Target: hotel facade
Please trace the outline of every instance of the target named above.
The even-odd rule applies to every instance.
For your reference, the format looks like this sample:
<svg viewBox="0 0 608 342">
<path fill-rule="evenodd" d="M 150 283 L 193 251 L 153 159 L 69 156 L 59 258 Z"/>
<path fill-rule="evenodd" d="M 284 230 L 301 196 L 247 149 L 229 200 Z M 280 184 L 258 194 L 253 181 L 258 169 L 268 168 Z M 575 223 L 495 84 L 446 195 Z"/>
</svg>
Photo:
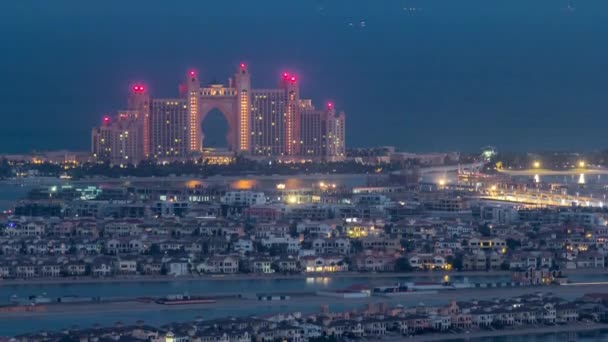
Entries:
<svg viewBox="0 0 608 342">
<path fill-rule="evenodd" d="M 206 116 L 212 109 L 218 109 L 224 116 L 228 124 L 226 139 L 229 151 L 254 158 L 280 158 L 284 159 L 337 161 L 345 158 L 345 116 L 343 112 L 337 114 L 332 103 L 328 103 L 322 110 L 316 109 L 310 100 L 300 98 L 300 89 L 297 76 L 290 73 L 283 73 L 276 89 L 252 89 L 249 70 L 245 64 L 240 64 L 227 85 L 215 83 L 202 87 L 196 71 L 192 70 L 187 73 L 185 82 L 180 88 L 180 98 L 151 98 L 145 86 L 138 84 L 132 86 L 128 101 L 128 110 L 121 111 L 114 117 L 104 117 L 101 125 L 92 130 L 92 153 L 95 158 L 117 164 L 135 163 L 148 158 L 159 160 L 182 160 L 200 157 L 204 150 L 204 137 L 202 126 Z"/>
</svg>

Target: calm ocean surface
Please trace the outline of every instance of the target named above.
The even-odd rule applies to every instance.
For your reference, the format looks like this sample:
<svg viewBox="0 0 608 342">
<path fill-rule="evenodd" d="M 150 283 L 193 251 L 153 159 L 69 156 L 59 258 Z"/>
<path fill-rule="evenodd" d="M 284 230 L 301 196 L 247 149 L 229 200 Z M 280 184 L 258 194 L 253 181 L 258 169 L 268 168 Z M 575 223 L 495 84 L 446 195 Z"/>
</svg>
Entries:
<svg viewBox="0 0 608 342">
<path fill-rule="evenodd" d="M 15 201 L 19 199 L 24 197 L 30 189 L 29 187 L 23 187 L 11 184 L 1 183 L 0 181 L 0 211 L 9 209 Z"/>
</svg>

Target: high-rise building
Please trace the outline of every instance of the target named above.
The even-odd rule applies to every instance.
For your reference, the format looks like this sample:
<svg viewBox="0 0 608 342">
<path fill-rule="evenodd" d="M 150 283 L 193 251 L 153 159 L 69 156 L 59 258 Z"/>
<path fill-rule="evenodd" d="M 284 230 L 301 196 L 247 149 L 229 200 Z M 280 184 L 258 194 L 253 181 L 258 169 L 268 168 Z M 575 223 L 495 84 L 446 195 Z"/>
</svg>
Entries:
<svg viewBox="0 0 608 342">
<path fill-rule="evenodd" d="M 252 155 L 263 156 L 280 156 L 285 155 L 286 149 L 285 150 L 286 143 L 285 122 L 287 99 L 287 95 L 285 91 L 281 89 L 256 89 L 252 91 L 251 103 L 251 151 Z"/>
<path fill-rule="evenodd" d="M 150 106 L 151 148 L 151 152 L 153 157 L 157 159 L 176 159 L 187 158 L 189 154 L 189 114 L 188 110 L 187 99 L 153 99 Z"/>
<path fill-rule="evenodd" d="M 238 141 L 238 145 L 236 149 L 239 152 L 249 153 L 251 148 L 251 136 L 250 131 L 251 121 L 250 117 L 251 105 L 251 81 L 249 72 L 245 63 L 241 63 L 238 71 L 235 76 L 235 86 L 237 94 L 237 104 L 238 122 L 237 126 L 238 136 L 236 140 Z"/>
<path fill-rule="evenodd" d="M 317 110 L 313 105 L 311 100 L 300 100 L 301 132 L 302 145 L 301 148 L 301 156 L 309 158 L 323 158 L 326 153 L 326 112 L 321 110 Z"/>
<path fill-rule="evenodd" d="M 188 119 L 188 143 L 190 152 L 202 152 L 202 142 L 199 119 L 199 99 L 200 85 L 196 71 L 192 70 L 188 74 L 186 84 L 186 88 Z"/>
<path fill-rule="evenodd" d="M 300 112 L 299 89 L 296 76 L 284 73 L 281 80 L 279 89 L 254 89 L 252 93 L 251 102 L 251 154 L 261 156 L 298 156 L 300 152 L 300 147 L 302 143 L 300 135 Z"/>
<path fill-rule="evenodd" d="M 327 126 L 327 148 L 326 157 L 328 160 L 335 161 L 343 160 L 346 156 L 345 139 L 345 113 L 341 112 L 337 115 L 334 109 L 328 111 Z"/>
<path fill-rule="evenodd" d="M 117 165 L 136 164 L 143 159 L 143 147 L 141 143 L 141 132 L 137 111 L 121 111 L 115 118 L 104 117 L 102 125 L 92 130 L 92 153 L 96 159 L 110 162 Z"/>
<path fill-rule="evenodd" d="M 150 97 L 145 86 L 140 84 L 136 84 L 132 86 L 132 90 L 128 99 L 128 110 L 136 112 L 137 123 L 139 126 L 139 136 L 141 140 L 139 143 L 142 149 L 144 158 L 148 158 L 150 155 L 151 139 L 149 114 L 150 108 Z"/>
<path fill-rule="evenodd" d="M 93 128 L 91 135 L 91 151 L 94 158 L 100 160 L 104 161 L 108 161 L 111 159 L 112 151 L 112 131 L 109 126 L 111 118 L 107 116 L 103 118 L 102 125 Z"/>
<path fill-rule="evenodd" d="M 313 159 L 320 159 L 332 161 L 344 160 L 345 156 L 345 114 L 341 113 L 337 116 L 332 102 L 328 103 L 324 110 L 317 110 L 312 104 L 312 100 L 300 100 L 301 124 L 300 128 L 302 141 L 301 156 Z"/>
<path fill-rule="evenodd" d="M 282 86 L 286 93 L 287 101 L 285 111 L 285 154 L 289 156 L 295 156 L 299 155 L 302 142 L 300 136 L 300 115 L 299 88 L 296 76 L 284 72 L 282 80 Z"/>
</svg>

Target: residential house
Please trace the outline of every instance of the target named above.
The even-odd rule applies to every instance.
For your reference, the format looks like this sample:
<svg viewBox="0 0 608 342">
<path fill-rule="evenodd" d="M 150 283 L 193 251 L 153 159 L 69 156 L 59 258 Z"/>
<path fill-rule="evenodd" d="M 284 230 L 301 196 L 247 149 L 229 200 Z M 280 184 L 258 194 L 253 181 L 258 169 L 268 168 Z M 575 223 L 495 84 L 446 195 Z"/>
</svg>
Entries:
<svg viewBox="0 0 608 342">
<path fill-rule="evenodd" d="M 233 250 L 243 256 L 248 253 L 252 253 L 254 250 L 254 245 L 252 240 L 248 239 L 238 239 L 232 246 Z"/>
<path fill-rule="evenodd" d="M 603 268 L 605 264 L 605 257 L 602 253 L 595 251 L 588 251 L 586 252 L 580 252 L 576 258 L 575 263 L 576 261 L 576 268 Z"/>
<path fill-rule="evenodd" d="M 477 252 L 479 253 L 465 254 L 463 257 L 463 269 L 467 271 L 483 270 L 487 270 L 487 259 L 486 254 L 482 252 Z"/>
<path fill-rule="evenodd" d="M 132 253 L 137 254 L 142 253 L 145 249 L 144 244 L 141 240 L 133 238 L 117 238 L 113 239 L 106 240 L 105 246 L 106 252 L 111 254 L 115 254 Z"/>
<path fill-rule="evenodd" d="M 70 261 L 63 265 L 63 273 L 68 276 L 82 276 L 86 274 L 87 272 L 87 266 L 84 262 L 74 261 Z"/>
<path fill-rule="evenodd" d="M 140 260 L 138 264 L 139 270 L 142 274 L 151 275 L 159 275 L 163 273 L 163 263 L 161 258 L 155 257 L 151 257 Z"/>
<path fill-rule="evenodd" d="M 563 304 L 559 304 L 555 306 L 556 314 L 556 322 L 568 323 L 569 322 L 577 321 L 579 317 L 579 311 L 575 303 L 565 303 Z"/>
<path fill-rule="evenodd" d="M 385 320 L 381 318 L 380 319 L 372 318 L 363 320 L 361 324 L 362 324 L 365 336 L 371 337 L 378 338 L 385 335 L 387 331 L 387 324 Z"/>
<path fill-rule="evenodd" d="M 415 253 L 410 255 L 411 256 L 407 259 L 412 267 L 423 270 L 428 269 L 444 269 L 449 268 L 445 258 L 442 256 L 429 253 Z"/>
<path fill-rule="evenodd" d="M 173 258 L 165 263 L 167 271 L 167 275 L 174 276 L 187 276 L 190 272 L 189 268 L 190 268 L 189 258 Z"/>
<path fill-rule="evenodd" d="M 59 277 L 61 274 L 61 265 L 57 263 L 50 262 L 46 262 L 41 265 L 39 265 L 38 270 L 38 276 L 45 277 Z"/>
<path fill-rule="evenodd" d="M 262 258 L 255 258 L 250 262 L 251 266 L 251 271 L 254 273 L 261 273 L 265 274 L 274 273 L 275 271 L 272 267 L 272 262 L 270 259 Z"/>
<path fill-rule="evenodd" d="M 18 278 L 32 278 L 36 276 L 37 275 L 36 271 L 36 266 L 30 262 L 24 261 L 23 261 L 15 265 L 14 269 L 12 273 Z"/>
<path fill-rule="evenodd" d="M 118 274 L 136 274 L 137 272 L 137 260 L 134 258 L 118 258 L 113 261 L 113 267 L 114 271 Z"/>
<path fill-rule="evenodd" d="M 348 271 L 348 264 L 344 260 L 344 256 L 340 255 L 319 255 L 317 256 L 308 256 L 300 258 L 301 265 L 305 272 L 341 272 Z"/>
<path fill-rule="evenodd" d="M 361 254 L 353 258 L 354 266 L 358 271 L 371 272 L 390 272 L 394 271 L 397 258 L 395 255 L 389 255 L 366 253 Z"/>
<path fill-rule="evenodd" d="M 312 247 L 317 254 L 327 254 L 332 253 L 346 255 L 350 254 L 351 248 L 351 244 L 349 239 L 345 238 L 317 238 L 312 241 Z"/>
<path fill-rule="evenodd" d="M 93 262 L 91 268 L 91 272 L 93 276 L 99 277 L 103 277 L 110 276 L 113 272 L 114 269 L 113 264 L 113 260 L 103 257 L 99 257 L 101 258 L 96 258 Z"/>
<path fill-rule="evenodd" d="M 361 238 L 362 245 L 364 250 L 380 250 L 390 252 L 402 251 L 402 247 L 398 238 L 385 234 L 379 235 L 373 235 Z"/>
<path fill-rule="evenodd" d="M 289 273 L 294 272 L 298 272 L 301 270 L 300 265 L 298 260 L 294 258 L 287 258 L 283 257 L 276 261 L 275 260 L 276 268 L 281 272 L 287 272 Z"/>
<path fill-rule="evenodd" d="M 234 256 L 213 256 L 206 259 L 206 260 L 196 266 L 196 270 L 200 273 L 209 273 L 232 274 L 239 272 L 239 258 Z"/>
</svg>

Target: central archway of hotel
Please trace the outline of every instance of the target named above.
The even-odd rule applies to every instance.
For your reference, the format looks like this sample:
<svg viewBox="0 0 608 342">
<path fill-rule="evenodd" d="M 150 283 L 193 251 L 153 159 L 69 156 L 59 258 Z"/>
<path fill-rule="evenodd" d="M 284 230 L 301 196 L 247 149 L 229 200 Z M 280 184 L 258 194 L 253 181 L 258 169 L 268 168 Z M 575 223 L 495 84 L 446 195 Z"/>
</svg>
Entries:
<svg viewBox="0 0 608 342">
<path fill-rule="evenodd" d="M 217 108 L 213 108 L 209 112 L 205 114 L 200 127 L 203 148 L 231 149 L 229 132 L 230 130 L 229 123 L 225 114 Z"/>
</svg>

